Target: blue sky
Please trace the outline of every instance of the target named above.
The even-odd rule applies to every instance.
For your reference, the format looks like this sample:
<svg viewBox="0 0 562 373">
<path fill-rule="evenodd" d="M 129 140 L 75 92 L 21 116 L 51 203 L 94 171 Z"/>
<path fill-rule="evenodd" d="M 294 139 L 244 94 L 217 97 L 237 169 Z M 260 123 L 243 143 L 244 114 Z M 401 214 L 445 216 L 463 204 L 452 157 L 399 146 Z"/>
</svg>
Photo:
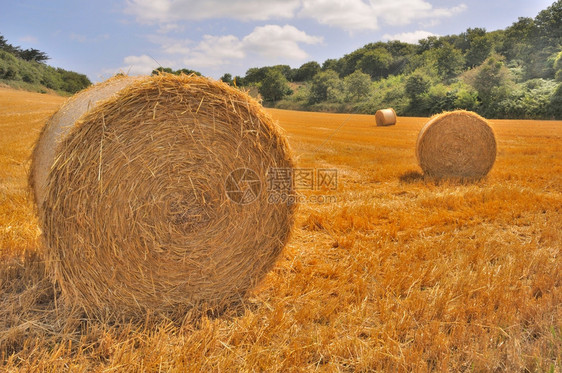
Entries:
<svg viewBox="0 0 562 373">
<path fill-rule="evenodd" d="M 12 44 L 44 51 L 51 57 L 50 65 L 87 74 L 92 81 L 100 81 L 118 72 L 133 74 L 146 74 L 158 66 L 194 69 L 217 79 L 225 72 L 243 76 L 248 68 L 277 64 L 286 64 L 297 67 L 308 61 L 314 60 L 320 63 L 329 58 L 338 58 L 370 42 L 393 40 L 413 42 L 430 35 L 457 34 L 473 27 L 482 27 L 490 31 L 506 28 L 520 17 L 535 17 L 539 11 L 552 4 L 554 0 L 244 0 L 118 0 L 73 1 L 53 0 L 1 0 L 0 33 Z"/>
</svg>

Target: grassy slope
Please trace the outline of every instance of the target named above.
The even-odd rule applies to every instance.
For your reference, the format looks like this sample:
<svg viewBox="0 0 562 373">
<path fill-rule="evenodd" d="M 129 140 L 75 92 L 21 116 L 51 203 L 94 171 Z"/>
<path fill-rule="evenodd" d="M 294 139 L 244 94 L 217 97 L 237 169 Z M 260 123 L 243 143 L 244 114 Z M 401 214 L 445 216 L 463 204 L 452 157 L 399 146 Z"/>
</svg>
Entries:
<svg viewBox="0 0 562 373">
<path fill-rule="evenodd" d="M 101 369 L 162 371 L 209 370 L 401 370 L 536 370 L 562 370 L 562 122 L 493 121 L 499 148 L 496 164 L 487 179 L 475 183 L 433 182 L 419 175 L 413 151 L 417 134 L 426 118 L 400 118 L 396 127 L 374 128 L 372 116 L 336 115 L 270 110 L 287 132 L 300 168 L 337 168 L 339 190 L 303 192 L 304 196 L 323 195 L 337 199 L 326 203 L 303 203 L 300 208 L 294 234 L 277 266 L 243 306 L 218 318 L 203 318 L 180 325 L 148 323 L 149 327 L 111 326 L 80 320 L 77 311 L 63 309 L 52 300 L 58 290 L 45 281 L 40 260 L 33 254 L 38 248 L 36 221 L 25 195 L 27 156 L 42 124 L 61 102 L 61 98 L 0 89 L 0 272 L 0 368 L 44 371 Z"/>
<path fill-rule="evenodd" d="M 45 85 L 29 83 L 21 81 L 8 80 L 4 79 L 0 79 L 0 89 L 11 89 L 22 90 L 30 92 L 48 94 L 52 95 L 67 96 L 71 96 L 72 94 L 64 91 L 58 90 L 60 91 L 55 91 L 44 86 Z"/>
</svg>

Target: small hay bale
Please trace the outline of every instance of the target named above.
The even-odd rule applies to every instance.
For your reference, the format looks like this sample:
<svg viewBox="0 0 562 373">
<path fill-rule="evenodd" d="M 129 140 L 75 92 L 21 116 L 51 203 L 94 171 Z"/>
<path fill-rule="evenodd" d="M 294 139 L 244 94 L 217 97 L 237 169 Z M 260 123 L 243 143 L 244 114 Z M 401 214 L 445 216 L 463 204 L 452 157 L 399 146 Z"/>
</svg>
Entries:
<svg viewBox="0 0 562 373">
<path fill-rule="evenodd" d="M 456 177 L 474 179 L 484 177 L 490 170 L 495 162 L 496 154 L 496 142 L 494 133 L 487 120 L 475 113 L 463 110 L 441 113 L 432 117 L 421 130 L 418 136 L 416 146 L 416 153 L 419 164 L 426 175 L 438 178 Z"/>
<path fill-rule="evenodd" d="M 33 154 L 30 178 L 39 212 L 46 252 L 47 266 L 60 286 L 67 303 L 82 307 L 91 317 L 141 317 L 148 312 L 169 316 L 179 310 L 198 306 L 219 309 L 238 300 L 259 282 L 276 261 L 289 237 L 293 221 L 295 205 L 269 202 L 268 178 L 269 169 L 291 170 L 293 166 L 288 146 L 278 127 L 258 103 L 246 94 L 223 83 L 196 76 L 165 75 L 137 78 L 115 78 L 80 93 L 64 105 L 46 124 Z"/>
<path fill-rule="evenodd" d="M 375 113 L 375 117 L 376 125 L 379 126 L 386 126 L 395 125 L 397 120 L 397 116 L 393 108 L 386 108 L 388 109 L 383 109 L 379 110 Z"/>
</svg>

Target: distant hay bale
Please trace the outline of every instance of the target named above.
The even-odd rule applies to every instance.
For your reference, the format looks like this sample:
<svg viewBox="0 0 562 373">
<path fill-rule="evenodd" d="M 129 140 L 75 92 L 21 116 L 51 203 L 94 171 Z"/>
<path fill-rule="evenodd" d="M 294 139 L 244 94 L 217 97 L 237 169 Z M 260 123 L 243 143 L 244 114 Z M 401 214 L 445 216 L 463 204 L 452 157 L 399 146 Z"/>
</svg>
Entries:
<svg viewBox="0 0 562 373">
<path fill-rule="evenodd" d="M 475 113 L 462 110 L 458 110 L 437 115 L 429 120 L 419 133 L 416 145 L 416 154 L 420 166 L 427 175 L 439 178 L 451 177 L 468 178 L 480 178 L 485 176 L 493 166 L 496 156 L 496 142 L 494 133 L 487 120 Z"/>
<path fill-rule="evenodd" d="M 147 312 L 169 315 L 177 310 L 202 305 L 213 308 L 225 306 L 239 299 L 260 281 L 279 256 L 290 235 L 295 205 L 270 202 L 267 180 L 270 169 L 291 170 L 293 166 L 288 145 L 270 116 L 248 95 L 223 83 L 196 76 L 166 75 L 138 78 L 125 77 L 112 79 L 80 93 L 66 103 L 47 123 L 34 150 L 30 180 L 38 207 L 45 245 L 47 266 L 60 286 L 68 303 L 82 307 L 91 316 L 123 315 L 138 318 Z"/>
<path fill-rule="evenodd" d="M 376 125 L 379 126 L 386 126 L 395 125 L 397 120 L 397 117 L 395 111 L 391 108 L 386 108 L 388 109 L 383 109 L 379 110 L 375 113 L 375 117 Z"/>
</svg>

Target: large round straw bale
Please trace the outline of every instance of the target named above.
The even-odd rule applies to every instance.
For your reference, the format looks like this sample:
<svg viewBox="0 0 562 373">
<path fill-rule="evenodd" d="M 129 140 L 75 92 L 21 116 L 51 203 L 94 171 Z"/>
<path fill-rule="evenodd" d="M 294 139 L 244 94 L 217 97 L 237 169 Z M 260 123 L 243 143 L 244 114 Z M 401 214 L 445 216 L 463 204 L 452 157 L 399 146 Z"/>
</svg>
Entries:
<svg viewBox="0 0 562 373">
<path fill-rule="evenodd" d="M 68 302 L 82 307 L 92 316 L 122 315 L 139 316 L 148 311 L 168 315 L 176 310 L 194 306 L 221 307 L 244 296 L 271 268 L 289 237 L 295 206 L 287 203 L 271 203 L 270 170 L 292 170 L 293 165 L 287 143 L 269 115 L 248 95 L 223 83 L 196 76 L 161 76 L 113 79 L 80 93 L 59 110 L 46 125 L 34 153 L 31 177 L 44 235 L 48 266 Z"/>
<path fill-rule="evenodd" d="M 37 206 L 41 206 L 45 199 L 48 173 L 54 162 L 56 146 L 64 139 L 81 115 L 95 106 L 99 100 L 105 100 L 120 90 L 124 88 L 137 78 L 128 76 L 118 75 L 104 82 L 88 88 L 73 96 L 54 114 L 43 128 L 38 141 L 33 150 L 30 182 Z"/>
<path fill-rule="evenodd" d="M 489 172 L 495 162 L 496 154 L 496 142 L 494 133 L 487 120 L 475 113 L 462 110 L 447 112 L 432 117 L 421 130 L 417 138 L 416 151 L 417 158 L 420 166 L 427 175 L 439 178 L 449 177 L 472 178 L 481 178 Z"/>
<path fill-rule="evenodd" d="M 388 109 L 384 109 L 378 110 L 376 111 L 375 116 L 376 125 L 379 126 L 386 126 L 395 125 L 397 120 L 397 117 L 395 111 L 391 108 L 386 108 Z"/>
</svg>

